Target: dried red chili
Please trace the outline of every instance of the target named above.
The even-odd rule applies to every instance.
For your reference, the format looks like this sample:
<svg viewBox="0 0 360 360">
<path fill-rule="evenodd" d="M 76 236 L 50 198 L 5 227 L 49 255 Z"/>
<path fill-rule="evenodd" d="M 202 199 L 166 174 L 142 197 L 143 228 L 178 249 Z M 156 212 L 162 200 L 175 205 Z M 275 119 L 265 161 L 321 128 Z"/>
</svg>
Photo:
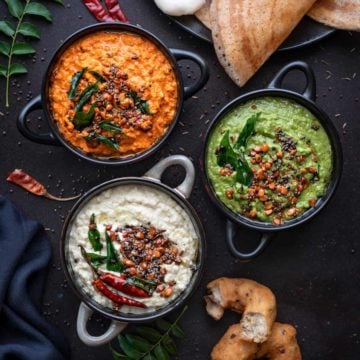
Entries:
<svg viewBox="0 0 360 360">
<path fill-rule="evenodd" d="M 151 294 L 142 289 L 127 283 L 127 279 L 126 275 L 118 276 L 114 274 L 105 272 L 100 272 L 91 262 L 88 256 L 84 247 L 80 246 L 82 256 L 91 268 L 95 276 L 108 285 L 128 295 L 136 297 L 147 298 L 151 296 Z"/>
<path fill-rule="evenodd" d="M 129 22 L 126 16 L 122 10 L 119 4 L 118 0 L 105 0 L 105 3 L 107 7 L 109 12 L 113 18 L 122 22 Z"/>
<path fill-rule="evenodd" d="M 89 11 L 98 21 L 103 22 L 115 22 L 117 18 L 113 18 L 100 2 L 99 0 L 83 0 L 83 4 L 87 7 Z"/>
<path fill-rule="evenodd" d="M 70 201 L 76 199 L 82 195 L 73 196 L 75 197 L 61 198 L 57 197 L 49 193 L 44 186 L 24 171 L 20 169 L 16 169 L 10 173 L 6 180 L 19 186 L 23 188 L 29 192 L 37 196 L 42 196 L 53 200 L 62 201 Z"/>
<path fill-rule="evenodd" d="M 117 276 L 113 274 L 109 273 L 102 273 L 99 277 L 103 282 L 120 291 L 126 294 L 136 297 L 147 298 L 151 296 L 151 295 L 144 290 L 131 285 L 127 284 L 126 279 L 126 277 Z"/>
<path fill-rule="evenodd" d="M 125 305 L 144 308 L 146 307 L 146 305 L 140 302 L 120 295 L 115 293 L 109 289 L 103 281 L 99 278 L 97 278 L 97 279 L 93 281 L 93 285 L 95 289 L 96 289 L 116 304 L 121 305 Z"/>
</svg>

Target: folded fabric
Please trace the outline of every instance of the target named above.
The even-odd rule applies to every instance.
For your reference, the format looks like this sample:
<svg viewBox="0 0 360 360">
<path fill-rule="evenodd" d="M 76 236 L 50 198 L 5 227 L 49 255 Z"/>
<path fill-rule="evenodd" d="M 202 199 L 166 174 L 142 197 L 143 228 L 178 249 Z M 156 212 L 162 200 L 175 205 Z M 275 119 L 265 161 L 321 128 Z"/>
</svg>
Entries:
<svg viewBox="0 0 360 360">
<path fill-rule="evenodd" d="M 51 245 L 42 226 L 38 223 L 28 219 L 15 208 L 10 202 L 0 195 L 0 360 L 14 360 L 18 359 L 25 360 L 61 360 L 70 358 L 67 344 L 64 338 L 56 328 L 44 319 L 41 312 L 41 303 L 47 270 L 51 256 Z"/>
</svg>

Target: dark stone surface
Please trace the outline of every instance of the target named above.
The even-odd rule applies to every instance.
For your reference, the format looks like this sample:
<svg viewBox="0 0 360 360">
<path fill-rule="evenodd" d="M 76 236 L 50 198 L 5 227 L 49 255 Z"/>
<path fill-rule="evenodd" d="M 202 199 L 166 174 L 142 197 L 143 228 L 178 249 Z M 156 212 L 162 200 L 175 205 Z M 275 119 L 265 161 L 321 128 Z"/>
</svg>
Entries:
<svg viewBox="0 0 360 360">
<path fill-rule="evenodd" d="M 275 54 L 244 88 L 238 89 L 226 75 L 218 63 L 211 45 L 201 42 L 177 27 L 158 11 L 151 1 L 138 1 L 122 0 L 123 6 L 132 22 L 150 30 L 170 46 L 196 51 L 208 60 L 211 70 L 210 82 L 196 97 L 185 102 L 181 121 L 163 148 L 154 156 L 136 165 L 116 168 L 107 168 L 79 160 L 71 153 L 63 148 L 34 144 L 22 137 L 17 130 L 15 122 L 17 114 L 30 97 L 39 94 L 42 77 L 53 52 L 64 39 L 76 30 L 95 22 L 79 1 L 65 0 L 65 8 L 49 4 L 54 14 L 54 21 L 52 25 L 41 22 L 42 39 L 34 44 L 37 50 L 37 57 L 24 59 L 29 69 L 29 75 L 13 78 L 11 82 L 11 108 L 4 108 L 4 81 L 0 78 L 0 147 L 1 169 L 0 192 L 12 200 L 29 215 L 42 222 L 48 230 L 54 249 L 53 265 L 50 269 L 43 309 L 45 315 L 62 329 L 71 344 L 73 359 L 112 359 L 108 347 L 88 348 L 79 341 L 76 334 L 76 318 L 79 301 L 68 287 L 60 265 L 58 243 L 63 221 L 72 203 L 61 204 L 33 196 L 5 182 L 6 174 L 15 167 L 23 168 L 45 184 L 52 193 L 65 195 L 82 192 L 103 181 L 125 175 L 141 175 L 160 159 L 170 154 L 185 154 L 194 159 L 198 175 L 191 201 L 201 217 L 207 233 L 208 255 L 205 274 L 201 286 L 189 303 L 189 309 L 181 323 L 189 337 L 180 344 L 180 359 L 208 359 L 211 349 L 230 324 L 237 322 L 240 317 L 228 312 L 222 321 L 216 322 L 206 315 L 202 298 L 207 282 L 219 276 L 249 277 L 270 286 L 278 298 L 278 321 L 295 324 L 304 359 L 356 360 L 360 351 L 359 314 L 359 227 L 360 127 L 359 117 L 360 103 L 360 34 L 340 32 L 319 43 L 303 49 Z M 225 220 L 210 202 L 203 188 L 198 159 L 203 146 L 203 136 L 209 120 L 231 99 L 248 91 L 264 87 L 281 66 L 295 59 L 307 61 L 314 69 L 317 79 L 318 104 L 327 112 L 339 131 L 344 150 L 344 171 L 340 187 L 332 200 L 320 215 L 304 226 L 279 234 L 259 259 L 244 264 L 230 257 L 224 242 L 224 228 Z M 294 71 L 285 84 L 292 89 L 301 90 L 304 80 Z M 46 123 L 40 111 L 31 115 L 31 124 L 42 131 L 46 129 Z M 164 178 L 172 185 L 181 180 L 182 172 L 172 168 Z M 184 63 L 182 69 L 186 80 L 190 81 L 198 72 Z M 94 332 L 102 332 L 106 322 L 98 318 L 93 323 Z M 0 18 L 4 13 L 4 2 L 0 2 Z M 244 230 L 241 236 L 256 236 Z"/>
</svg>

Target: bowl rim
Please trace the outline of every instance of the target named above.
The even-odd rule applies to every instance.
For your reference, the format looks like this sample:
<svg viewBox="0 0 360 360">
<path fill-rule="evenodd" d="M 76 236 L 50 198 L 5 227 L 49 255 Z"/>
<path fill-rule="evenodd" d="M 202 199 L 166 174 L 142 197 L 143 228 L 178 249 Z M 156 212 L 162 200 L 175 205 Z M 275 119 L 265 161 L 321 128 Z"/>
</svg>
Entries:
<svg viewBox="0 0 360 360">
<path fill-rule="evenodd" d="M 138 26 L 125 23 L 113 22 L 115 23 L 99 23 L 90 25 L 82 28 L 67 37 L 54 53 L 47 67 L 42 81 L 41 92 L 41 98 L 43 110 L 51 131 L 59 142 L 63 146 L 82 159 L 98 164 L 107 165 L 123 165 L 138 162 L 147 158 L 157 151 L 161 147 L 171 134 L 178 122 L 182 111 L 184 99 L 184 82 L 177 62 L 169 47 L 155 35 L 149 31 Z M 77 41 L 93 33 L 106 31 L 111 32 L 127 32 L 142 36 L 156 45 L 159 50 L 165 55 L 173 69 L 177 84 L 178 97 L 175 114 L 171 123 L 161 138 L 146 150 L 136 154 L 121 158 L 104 158 L 92 156 L 68 142 L 61 134 L 57 126 L 50 110 L 50 101 L 48 91 L 50 85 L 52 72 L 58 60 L 64 52 Z"/>
<path fill-rule="evenodd" d="M 312 100 L 296 92 L 287 89 L 271 88 L 266 88 L 246 93 L 232 100 L 219 111 L 210 123 L 205 136 L 202 155 L 200 159 L 203 179 L 206 191 L 214 204 L 227 218 L 238 224 L 254 230 L 260 231 L 264 233 L 276 232 L 289 229 L 304 223 L 312 218 L 321 211 L 333 196 L 339 184 L 341 178 L 343 166 L 343 155 L 341 143 L 337 130 L 327 114 Z M 251 219 L 236 213 L 229 209 L 216 195 L 211 182 L 207 169 L 207 154 L 210 136 L 216 127 L 226 115 L 240 105 L 252 99 L 257 99 L 263 97 L 273 97 L 289 99 L 304 107 L 316 117 L 323 127 L 328 137 L 332 150 L 332 174 L 325 194 L 319 199 L 314 207 L 307 210 L 299 216 L 278 226 L 271 223 L 263 222 Z"/>
<path fill-rule="evenodd" d="M 63 225 L 60 240 L 60 252 L 61 264 L 66 278 L 77 297 L 95 312 L 99 313 L 105 317 L 117 321 L 122 321 L 130 323 L 141 323 L 155 320 L 156 319 L 165 316 L 179 308 L 192 296 L 200 284 L 204 271 L 207 248 L 205 233 L 202 223 L 195 210 L 187 199 L 174 189 L 154 179 L 143 177 L 124 177 L 106 181 L 92 188 L 83 195 L 75 204 L 70 211 Z M 130 184 L 140 184 L 155 188 L 171 197 L 180 206 L 185 210 L 192 222 L 198 236 L 198 251 L 197 266 L 192 275 L 190 282 L 190 288 L 182 292 L 172 301 L 165 306 L 153 312 L 138 314 L 116 312 L 90 299 L 88 295 L 77 286 L 76 279 L 74 279 L 70 270 L 70 262 L 67 257 L 66 249 L 68 234 L 71 228 L 72 222 L 84 206 L 94 197 L 98 195 L 107 189 Z"/>
</svg>

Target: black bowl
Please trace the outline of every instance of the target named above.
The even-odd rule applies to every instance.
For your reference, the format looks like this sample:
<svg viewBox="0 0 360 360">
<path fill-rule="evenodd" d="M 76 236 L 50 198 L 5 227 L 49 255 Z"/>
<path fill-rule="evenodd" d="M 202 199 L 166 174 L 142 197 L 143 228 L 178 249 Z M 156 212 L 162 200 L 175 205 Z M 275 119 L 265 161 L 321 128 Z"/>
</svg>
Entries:
<svg viewBox="0 0 360 360">
<path fill-rule="evenodd" d="M 95 163 L 109 165 L 122 165 L 136 162 L 148 157 L 158 150 L 166 140 L 176 125 L 181 113 L 183 101 L 191 96 L 204 86 L 208 79 L 209 75 L 208 65 L 203 58 L 193 52 L 177 49 L 168 48 L 163 42 L 150 32 L 136 26 L 122 23 L 102 23 L 86 27 L 78 31 L 66 39 L 53 56 L 46 71 L 43 79 L 41 96 L 40 94 L 32 100 L 23 108 L 18 117 L 17 124 L 19 131 L 30 140 L 38 143 L 50 145 L 61 145 L 69 150 L 81 158 Z M 143 152 L 126 157 L 112 158 L 107 158 L 95 157 L 90 155 L 66 141 L 61 134 L 57 126 L 53 120 L 49 107 L 48 90 L 52 73 L 58 59 L 68 47 L 81 38 L 95 32 L 99 31 L 122 32 L 126 32 L 139 35 L 147 39 L 153 43 L 162 51 L 169 61 L 175 74 L 178 86 L 178 101 L 176 113 L 172 122 L 166 132 L 158 142 Z M 190 60 L 196 63 L 200 69 L 200 77 L 194 84 L 184 87 L 180 70 L 177 61 L 184 59 Z M 26 121 L 28 114 L 37 109 L 43 109 L 51 132 L 42 134 L 38 134 L 30 130 Z"/>
<path fill-rule="evenodd" d="M 236 257 L 245 260 L 253 258 L 260 254 L 265 248 L 269 241 L 276 232 L 288 229 L 299 225 L 309 220 L 322 210 L 333 195 L 337 187 L 341 177 L 342 169 L 342 150 L 340 140 L 335 127 L 326 113 L 315 104 L 316 92 L 316 82 L 314 74 L 309 65 L 303 62 L 298 61 L 288 64 L 277 73 L 266 89 L 264 89 L 247 93 L 233 100 L 228 104 L 216 115 L 207 132 L 205 139 L 205 145 L 201 162 L 205 179 L 206 189 L 212 201 L 228 218 L 226 230 L 226 238 L 230 252 Z M 266 96 L 290 99 L 303 106 L 311 112 L 319 120 L 327 134 L 332 148 L 332 161 L 333 167 L 330 181 L 325 194 L 319 199 L 314 207 L 306 211 L 302 215 L 278 225 L 257 221 L 235 213 L 225 206 L 216 195 L 208 175 L 206 164 L 208 142 L 213 130 L 216 126 L 218 122 L 222 120 L 224 116 L 238 106 L 252 99 L 260 98 Z M 255 250 L 245 253 L 237 249 L 235 242 L 237 224 L 255 230 L 259 231 L 263 234 Z M 307 82 L 306 88 L 302 94 L 281 88 L 284 77 L 292 70 L 300 70 L 305 74 Z"/>
<path fill-rule="evenodd" d="M 181 307 L 188 299 L 199 285 L 203 272 L 205 259 L 206 247 L 204 231 L 200 220 L 195 211 L 187 199 L 192 189 L 195 175 L 194 167 L 189 159 L 184 156 L 175 155 L 164 159 L 156 165 L 142 177 L 127 177 L 111 180 L 103 183 L 91 189 L 76 203 L 70 212 L 64 224 L 61 236 L 60 247 L 62 266 L 69 283 L 76 294 L 85 305 L 89 308 L 116 322 L 139 323 L 151 321 L 164 316 L 173 311 Z M 76 279 L 76 275 L 72 268 L 68 254 L 68 242 L 69 234 L 74 220 L 85 204 L 100 193 L 110 188 L 129 184 L 142 185 L 157 189 L 171 197 L 188 215 L 192 222 L 197 234 L 199 240 L 198 245 L 196 268 L 186 290 L 175 299 L 167 305 L 153 312 L 140 314 L 122 313 L 100 304 L 96 302 L 88 295 L 83 291 Z M 175 164 L 182 165 L 186 171 L 186 177 L 183 183 L 175 189 L 161 183 L 161 177 L 166 168 Z M 78 330 L 79 335 L 86 344 L 91 345 L 99 345 L 87 340 L 87 335 L 82 337 Z"/>
</svg>

